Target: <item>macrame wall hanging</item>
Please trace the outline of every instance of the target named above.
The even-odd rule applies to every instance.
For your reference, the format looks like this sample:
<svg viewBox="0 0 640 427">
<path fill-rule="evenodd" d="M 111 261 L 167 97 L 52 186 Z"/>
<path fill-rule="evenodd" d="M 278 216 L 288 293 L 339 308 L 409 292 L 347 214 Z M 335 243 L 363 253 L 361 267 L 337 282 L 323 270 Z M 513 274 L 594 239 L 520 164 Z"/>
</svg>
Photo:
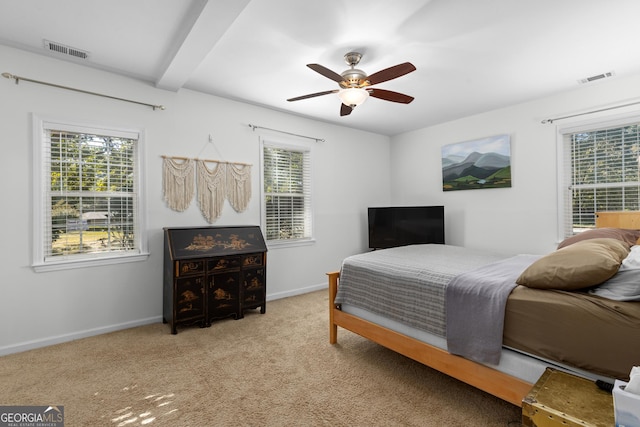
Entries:
<svg viewBox="0 0 640 427">
<path fill-rule="evenodd" d="M 174 210 L 181 212 L 186 210 L 190 204 L 194 194 L 194 181 L 193 177 L 194 171 L 194 163 L 192 159 L 184 158 L 186 159 L 163 157 L 163 176 L 162 181 L 163 187 L 164 199 L 169 207 Z"/>
<path fill-rule="evenodd" d="M 232 207 L 238 212 L 243 212 L 247 207 L 251 197 L 251 165 L 246 165 L 229 163 L 227 166 L 227 191 L 226 193 L 227 199 Z"/>
<path fill-rule="evenodd" d="M 251 164 L 233 163 L 215 160 L 192 159 L 181 157 L 169 157 L 163 156 L 163 180 L 164 198 L 171 209 L 178 211 L 184 211 L 190 205 L 194 192 L 194 188 L 197 188 L 198 198 L 198 204 L 202 214 L 209 223 L 215 222 L 222 213 L 225 197 L 233 208 L 240 213 L 246 209 L 251 197 Z M 213 168 L 207 165 L 213 163 Z"/>
<path fill-rule="evenodd" d="M 221 214 L 225 197 L 225 182 L 226 176 L 225 171 L 226 167 L 226 163 L 218 163 L 212 171 L 208 168 L 204 160 L 197 160 L 197 173 L 198 201 L 201 212 L 205 218 L 209 223 L 213 223 Z"/>
</svg>

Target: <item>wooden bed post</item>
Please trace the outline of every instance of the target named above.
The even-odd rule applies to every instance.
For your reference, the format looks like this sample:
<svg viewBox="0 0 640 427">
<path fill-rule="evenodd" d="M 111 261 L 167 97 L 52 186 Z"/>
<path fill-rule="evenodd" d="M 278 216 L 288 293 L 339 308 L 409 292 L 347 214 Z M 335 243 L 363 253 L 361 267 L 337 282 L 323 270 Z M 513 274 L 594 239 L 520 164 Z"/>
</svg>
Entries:
<svg viewBox="0 0 640 427">
<path fill-rule="evenodd" d="M 334 303 L 337 292 L 339 274 L 338 270 L 333 272 L 327 273 L 328 277 L 329 287 L 329 309 L 330 335 L 329 333 L 330 340 L 330 344 L 337 344 L 337 326 L 334 321 L 334 315 L 335 305 Z"/>
</svg>

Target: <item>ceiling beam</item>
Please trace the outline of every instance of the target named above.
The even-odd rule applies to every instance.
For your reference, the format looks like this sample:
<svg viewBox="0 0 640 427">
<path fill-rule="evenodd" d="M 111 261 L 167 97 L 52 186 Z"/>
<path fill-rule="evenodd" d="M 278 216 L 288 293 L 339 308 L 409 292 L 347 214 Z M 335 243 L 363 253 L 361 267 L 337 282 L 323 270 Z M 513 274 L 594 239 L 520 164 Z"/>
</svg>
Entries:
<svg viewBox="0 0 640 427">
<path fill-rule="evenodd" d="M 251 0 L 202 0 L 194 10 L 191 18 L 193 23 L 185 34 L 182 42 L 177 48 L 175 54 L 171 57 L 162 74 L 156 82 L 158 88 L 174 91 L 179 90 L 189 79 L 193 73 Z"/>
</svg>

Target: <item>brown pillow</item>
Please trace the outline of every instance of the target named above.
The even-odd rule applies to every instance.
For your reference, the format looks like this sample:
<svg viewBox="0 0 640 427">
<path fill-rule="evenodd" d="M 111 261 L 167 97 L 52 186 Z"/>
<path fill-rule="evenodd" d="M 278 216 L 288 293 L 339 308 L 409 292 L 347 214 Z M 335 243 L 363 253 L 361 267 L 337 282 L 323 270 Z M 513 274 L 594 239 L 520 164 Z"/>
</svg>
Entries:
<svg viewBox="0 0 640 427">
<path fill-rule="evenodd" d="M 594 238 L 575 243 L 551 253 L 539 259 L 529 266 L 517 279 L 515 283 L 532 288 L 543 289 L 576 290 L 589 287 L 602 283 L 616 274 L 623 260 L 629 253 L 628 244 L 612 238 Z"/>
<path fill-rule="evenodd" d="M 558 245 L 557 250 L 580 241 L 597 238 L 613 238 L 627 243 L 629 247 L 635 245 L 640 236 L 640 230 L 613 228 L 598 228 L 594 229 L 588 230 L 567 238 Z"/>
</svg>

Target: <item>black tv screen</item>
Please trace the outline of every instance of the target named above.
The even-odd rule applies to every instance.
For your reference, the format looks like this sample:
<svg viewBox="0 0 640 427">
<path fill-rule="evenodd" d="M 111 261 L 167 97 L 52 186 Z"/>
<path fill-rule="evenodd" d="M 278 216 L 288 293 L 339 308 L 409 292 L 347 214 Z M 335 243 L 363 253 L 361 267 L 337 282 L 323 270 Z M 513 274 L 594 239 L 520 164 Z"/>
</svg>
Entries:
<svg viewBox="0 0 640 427">
<path fill-rule="evenodd" d="M 368 207 L 368 219 L 369 249 L 381 249 L 407 245 L 431 243 L 444 244 L 444 206 L 405 206 L 401 207 Z"/>
</svg>

